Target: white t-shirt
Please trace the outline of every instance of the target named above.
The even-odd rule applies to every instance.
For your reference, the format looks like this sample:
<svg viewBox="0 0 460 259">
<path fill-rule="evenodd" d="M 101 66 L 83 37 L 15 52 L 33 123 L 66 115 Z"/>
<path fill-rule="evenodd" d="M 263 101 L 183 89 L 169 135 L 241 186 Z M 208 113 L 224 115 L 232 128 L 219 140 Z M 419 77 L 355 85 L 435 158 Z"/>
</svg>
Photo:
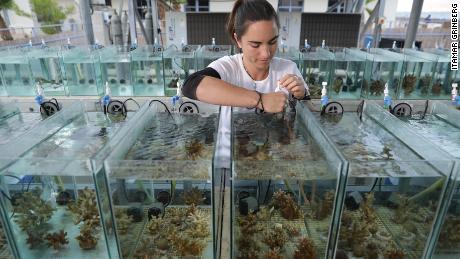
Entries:
<svg viewBox="0 0 460 259">
<path fill-rule="evenodd" d="M 259 81 L 254 81 L 245 70 L 243 66 L 242 53 L 230 56 L 226 56 L 212 62 L 209 66 L 218 72 L 222 80 L 234 85 L 242 87 L 251 90 L 255 90 L 262 93 L 267 93 L 279 91 L 283 91 L 286 95 L 288 90 L 278 87 L 278 81 L 282 79 L 286 74 L 294 74 L 301 78 L 303 78 L 295 63 L 289 60 L 276 57 L 273 58 L 270 63 L 268 76 L 264 79 Z M 226 106 L 222 106 L 217 140 L 217 144 L 219 148 L 217 152 L 217 167 L 229 168 L 230 162 L 230 151 L 231 117 L 232 107 Z M 232 108 L 239 112 L 252 111 L 253 113 L 253 109 L 241 108 Z M 308 92 L 308 87 L 305 83 L 305 87 Z"/>
</svg>

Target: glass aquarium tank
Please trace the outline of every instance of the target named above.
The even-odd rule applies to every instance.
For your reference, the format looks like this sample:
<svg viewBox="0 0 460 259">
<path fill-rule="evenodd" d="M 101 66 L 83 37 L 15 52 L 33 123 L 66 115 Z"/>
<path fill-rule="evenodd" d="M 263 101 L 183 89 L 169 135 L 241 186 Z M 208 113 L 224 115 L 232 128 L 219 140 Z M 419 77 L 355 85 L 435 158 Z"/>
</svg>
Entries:
<svg viewBox="0 0 460 259">
<path fill-rule="evenodd" d="M 331 67 L 331 74 L 330 79 L 328 82 L 328 96 L 333 100 L 359 100 L 361 97 L 361 92 L 364 74 L 366 59 L 362 57 L 353 54 L 353 52 L 346 48 L 329 48 L 328 50 L 324 49 L 319 49 L 319 51 L 326 52 L 325 55 L 330 55 L 333 60 Z"/>
<path fill-rule="evenodd" d="M 184 82 L 187 77 L 197 71 L 197 51 L 201 45 L 185 45 L 180 48 L 174 45 L 172 45 L 165 50 L 164 55 L 165 77 L 165 88 L 166 96 L 173 96 L 177 94 L 178 83 L 180 84 Z"/>
<path fill-rule="evenodd" d="M 131 53 L 125 47 L 121 46 L 109 46 L 98 49 L 100 67 L 103 86 L 107 81 L 113 96 L 133 96 L 133 87 L 131 79 L 132 78 L 131 71 Z"/>
<path fill-rule="evenodd" d="M 437 144 L 437 146 L 456 158 L 458 163 L 460 163 L 460 112 L 449 106 L 438 101 L 434 101 L 429 107 L 426 115 L 421 118 L 416 116 L 408 118 L 401 118 L 409 128 L 418 134 L 423 138 Z M 452 174 L 452 181 L 451 185 L 453 187 L 445 200 L 446 204 L 446 210 L 439 213 L 439 217 L 444 221 L 440 226 L 440 232 L 435 235 L 431 249 L 430 258 L 455 258 L 460 256 L 460 240 L 457 234 L 460 230 L 458 223 L 460 222 L 460 194 L 459 190 L 460 178 L 460 174 Z"/>
<path fill-rule="evenodd" d="M 319 48 L 315 48 L 301 53 L 300 59 L 301 65 L 301 72 L 303 77 L 309 88 L 311 98 L 316 99 L 322 98 L 321 97 L 322 82 L 328 82 L 330 81 L 332 62 L 333 64 L 333 59 L 331 55 L 319 50 Z"/>
<path fill-rule="evenodd" d="M 30 68 L 32 72 L 33 80 L 32 84 L 40 83 L 48 96 L 63 96 L 67 94 L 64 85 L 64 70 L 62 62 L 62 58 L 60 48 L 56 47 L 51 47 L 44 45 L 30 48 L 27 54 L 29 60 Z"/>
<path fill-rule="evenodd" d="M 28 58 L 26 52 L 25 48 L 12 48 L 10 49 L 4 49 L 0 51 L 1 58 L 0 61 L 1 84 L 0 88 L 3 88 L 7 95 L 12 96 L 34 96 L 35 94 L 34 81 L 30 67 Z"/>
<path fill-rule="evenodd" d="M 156 102 L 152 105 L 137 112 L 138 116 L 124 127 L 119 142 L 112 150 L 101 168 L 95 174 L 101 202 L 102 217 L 108 233 L 113 233 L 108 240 L 117 240 L 118 258 L 159 258 L 163 256 L 183 258 L 214 258 L 214 248 L 217 235 L 214 235 L 215 224 L 219 221 L 213 220 L 213 162 L 218 120 L 218 114 L 180 114 L 167 112 L 157 107 Z"/>
<path fill-rule="evenodd" d="M 232 45 L 203 45 L 198 49 L 197 54 L 197 70 L 201 70 L 207 67 L 213 61 L 225 56 L 231 55 L 232 47 Z"/>
<path fill-rule="evenodd" d="M 458 73 L 458 70 L 451 70 L 450 49 L 449 51 L 445 51 L 441 49 L 424 49 L 422 54 L 430 58 L 437 59 L 437 63 L 434 75 L 433 76 L 433 81 L 431 89 L 429 91 L 429 99 L 442 99 L 447 100 L 451 98 L 452 83 L 456 82 L 460 85 L 460 73 Z"/>
<path fill-rule="evenodd" d="M 290 258 L 333 258 L 337 239 L 341 203 L 337 202 L 340 191 L 343 191 L 345 171 L 345 161 L 312 117 L 304 116 L 303 105 L 297 104 L 297 113 L 276 114 L 232 113 L 232 126 L 233 173 L 232 182 L 232 258 Z"/>
<path fill-rule="evenodd" d="M 344 200 L 344 208 L 342 212 L 337 253 L 347 254 L 351 257 L 380 258 L 425 258 L 433 232 L 432 228 L 437 222 L 437 211 L 443 204 L 447 178 L 453 170 L 454 163 L 445 152 L 423 139 L 415 138 L 411 132 L 405 128 L 401 122 L 373 102 L 366 102 L 361 114 L 354 112 L 346 112 L 342 115 L 331 115 L 321 116 L 319 112 L 306 112 L 306 117 L 315 117 L 323 129 L 349 163 L 347 183 Z"/>
<path fill-rule="evenodd" d="M 401 55 L 381 49 L 372 48 L 365 51 L 358 49 L 350 49 L 353 54 L 361 58 L 366 58 L 366 66 L 364 70 L 364 76 L 362 86 L 361 97 L 367 99 L 376 99 L 383 100 L 384 94 L 385 84 L 388 84 L 389 94 L 394 99 L 397 93 L 398 85 L 399 87 L 403 69 L 404 61 Z"/>
<path fill-rule="evenodd" d="M 0 102 L 0 144 L 4 144 L 9 143 L 17 137 L 34 128 L 38 124 L 46 119 L 47 116 L 41 114 L 38 110 L 34 112 L 21 112 L 18 107 L 19 103 L 15 102 Z"/>
<path fill-rule="evenodd" d="M 8 144 L 8 150 L 2 147 L 0 170 L 1 170 L 0 180 L 3 194 L 0 199 L 3 225 L 6 229 L 17 258 L 53 258 L 57 257 L 80 258 L 110 258 L 107 242 L 101 226 L 100 216 L 90 160 L 92 156 L 112 138 L 123 123 L 120 118 L 108 117 L 99 112 L 86 112 L 83 104 L 78 102 L 52 117 L 44 123 L 18 138 L 16 142 Z"/>
<path fill-rule="evenodd" d="M 281 58 L 293 61 L 297 66 L 300 71 L 300 52 L 297 48 L 291 47 L 285 47 L 279 46 L 275 56 Z"/>
<path fill-rule="evenodd" d="M 429 91 L 433 83 L 433 77 L 437 63 L 437 59 L 430 58 L 418 51 L 410 49 L 389 49 L 386 51 L 398 53 L 403 57 L 404 61 L 403 72 L 401 82 L 397 92 L 397 99 L 427 99 Z"/>
<path fill-rule="evenodd" d="M 157 45 L 147 45 L 143 46 L 138 46 L 135 50 L 131 51 L 131 65 L 132 81 L 134 93 L 134 96 L 164 96 L 164 77 L 163 48 Z"/>
<path fill-rule="evenodd" d="M 62 48 L 62 55 L 63 63 L 65 74 L 65 84 L 70 96 L 101 96 L 104 92 L 104 86 L 102 82 L 100 66 L 97 51 L 90 46 L 78 46 L 70 48 Z"/>
</svg>

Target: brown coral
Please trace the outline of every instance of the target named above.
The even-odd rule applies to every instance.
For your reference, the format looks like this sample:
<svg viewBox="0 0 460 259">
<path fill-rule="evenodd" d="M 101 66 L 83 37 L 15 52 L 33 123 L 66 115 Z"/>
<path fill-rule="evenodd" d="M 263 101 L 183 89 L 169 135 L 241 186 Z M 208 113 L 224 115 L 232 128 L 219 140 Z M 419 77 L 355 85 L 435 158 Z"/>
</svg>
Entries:
<svg viewBox="0 0 460 259">
<path fill-rule="evenodd" d="M 302 215 L 301 211 L 299 207 L 291 196 L 282 190 L 277 190 L 273 195 L 273 199 L 275 207 L 279 210 L 282 217 L 289 220 L 297 219 L 302 217 Z"/>
<path fill-rule="evenodd" d="M 384 88 L 385 88 L 385 84 L 384 81 L 380 80 L 371 80 L 370 90 L 370 94 L 373 95 L 379 95 L 383 94 Z"/>
<path fill-rule="evenodd" d="M 276 248 L 274 249 L 272 249 L 268 251 L 265 257 L 267 259 L 283 259 L 283 258 L 280 253 L 278 248 L 277 250 Z"/>
<path fill-rule="evenodd" d="M 54 250 L 58 250 L 64 245 L 69 243 L 69 241 L 66 236 L 67 236 L 67 232 L 64 232 L 64 230 L 60 230 L 59 232 L 49 233 L 51 234 L 46 235 L 45 240 L 46 238 L 48 247 L 53 247 Z"/>
<path fill-rule="evenodd" d="M 268 245 L 271 249 L 276 249 L 274 248 L 282 249 L 287 241 L 287 236 L 284 230 L 280 227 L 275 226 L 271 229 L 264 232 L 263 242 Z"/>
<path fill-rule="evenodd" d="M 257 216 L 253 213 L 248 213 L 248 215 L 238 218 L 238 223 L 240 227 L 241 233 L 245 236 L 249 236 L 261 231 L 261 228 L 258 226 L 257 221 Z"/>
<path fill-rule="evenodd" d="M 438 96 L 440 95 L 442 91 L 441 80 L 438 79 L 433 85 L 431 91 L 433 92 L 431 93 Z"/>
<path fill-rule="evenodd" d="M 35 191 L 28 192 L 24 192 L 17 200 L 17 206 L 15 206 L 13 210 L 15 214 L 14 217 L 16 222 L 23 231 L 32 232 L 36 232 L 36 229 L 39 228 L 49 220 L 52 216 L 55 210 L 48 201 L 46 202 L 40 198 L 42 190 L 38 189 L 33 190 Z"/>
<path fill-rule="evenodd" d="M 404 75 L 402 87 L 406 96 L 411 94 L 415 88 L 415 84 L 417 79 L 414 75 L 410 74 L 409 74 L 405 76 Z"/>
<path fill-rule="evenodd" d="M 183 196 L 184 201 L 186 205 L 190 205 L 194 204 L 197 205 L 201 204 L 202 201 L 204 201 L 203 192 L 196 187 L 193 188 L 187 191 L 184 191 Z"/>
<path fill-rule="evenodd" d="M 193 140 L 186 142 L 185 147 L 186 155 L 187 159 L 194 160 L 195 160 L 202 156 L 204 149 L 204 144 L 202 143 L 197 139 L 193 139 Z"/>
<path fill-rule="evenodd" d="M 316 258 L 316 251 L 313 242 L 308 238 L 302 238 L 297 245 L 297 248 L 294 253 L 294 259 L 309 259 Z"/>
<path fill-rule="evenodd" d="M 129 228 L 133 220 L 133 216 L 131 215 L 129 216 L 127 215 L 125 210 L 117 210 L 116 213 L 116 217 L 117 229 L 119 234 L 123 235 L 127 234 Z"/>
<path fill-rule="evenodd" d="M 29 248 L 33 249 L 34 248 L 38 246 L 44 242 L 42 233 L 36 233 L 38 232 L 32 233 L 34 232 L 28 232 L 27 235 L 27 239 L 26 241 L 29 246 Z"/>
<path fill-rule="evenodd" d="M 385 258 L 388 259 L 403 259 L 405 258 L 405 254 L 404 251 L 397 249 L 392 249 L 385 252 Z"/>
<path fill-rule="evenodd" d="M 343 79 L 340 77 L 338 77 L 334 80 L 333 85 L 333 89 L 336 94 L 339 94 L 342 88 L 343 83 Z"/>
<path fill-rule="evenodd" d="M 335 195 L 333 191 L 329 191 L 325 193 L 324 198 L 320 203 L 317 209 L 315 214 L 315 218 L 318 220 L 322 220 L 324 219 L 332 213 L 334 198 Z"/>
<path fill-rule="evenodd" d="M 375 223 L 376 219 L 375 211 L 373 207 L 374 197 L 373 193 L 370 193 L 365 195 L 365 200 L 363 204 L 361 205 L 360 210 L 362 217 L 362 218 L 367 224 Z"/>
<path fill-rule="evenodd" d="M 79 241 L 79 245 L 83 250 L 87 250 L 94 249 L 96 246 L 98 241 L 98 237 L 94 235 L 94 229 L 88 225 L 84 224 L 84 225 L 80 227 L 80 235 L 75 238 Z"/>
</svg>

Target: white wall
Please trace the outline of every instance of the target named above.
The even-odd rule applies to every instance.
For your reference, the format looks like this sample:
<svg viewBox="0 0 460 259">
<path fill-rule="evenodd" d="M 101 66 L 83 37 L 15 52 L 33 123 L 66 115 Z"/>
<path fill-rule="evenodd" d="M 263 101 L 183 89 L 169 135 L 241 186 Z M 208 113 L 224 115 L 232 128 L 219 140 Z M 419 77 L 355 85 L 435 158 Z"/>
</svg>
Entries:
<svg viewBox="0 0 460 259">
<path fill-rule="evenodd" d="M 19 16 L 14 12 L 12 11 L 8 11 L 8 17 L 10 22 L 9 26 L 12 27 L 33 27 L 34 25 L 33 19 L 31 18 Z M 28 0 L 15 0 L 15 3 L 19 6 L 21 10 L 29 14 L 32 14 L 31 7 L 31 6 Z"/>
<path fill-rule="evenodd" d="M 301 17 L 301 12 L 279 12 L 280 28 L 280 38 L 283 39 L 286 46 L 298 48 L 300 39 Z M 279 39 L 279 43 L 281 46 L 281 42 Z"/>
<path fill-rule="evenodd" d="M 303 12 L 309 13 L 316 12 L 326 12 L 328 5 L 328 0 L 304 0 L 303 5 Z"/>
<path fill-rule="evenodd" d="M 186 27 L 187 29 L 186 17 L 186 13 L 182 12 L 165 12 L 166 24 L 166 46 L 173 44 L 177 46 L 181 46 L 182 40 L 187 44 L 187 34 Z"/>
<path fill-rule="evenodd" d="M 212 12 L 231 12 L 231 11 L 233 7 L 234 1 L 228 0 L 210 0 L 209 3 L 209 11 Z"/>
</svg>

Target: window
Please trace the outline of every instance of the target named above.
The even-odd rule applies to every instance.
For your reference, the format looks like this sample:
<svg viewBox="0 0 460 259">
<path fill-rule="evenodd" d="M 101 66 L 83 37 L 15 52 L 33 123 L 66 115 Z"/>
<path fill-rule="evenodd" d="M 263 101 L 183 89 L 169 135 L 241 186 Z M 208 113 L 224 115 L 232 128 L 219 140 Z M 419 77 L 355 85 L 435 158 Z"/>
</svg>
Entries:
<svg viewBox="0 0 460 259">
<path fill-rule="evenodd" d="M 303 8 L 303 0 L 280 0 L 278 3 L 278 11 L 285 11 L 292 12 L 294 11 L 301 12 Z"/>
<path fill-rule="evenodd" d="M 185 7 L 185 11 L 188 12 L 209 12 L 209 0 L 188 0 L 186 5 Z"/>
</svg>

